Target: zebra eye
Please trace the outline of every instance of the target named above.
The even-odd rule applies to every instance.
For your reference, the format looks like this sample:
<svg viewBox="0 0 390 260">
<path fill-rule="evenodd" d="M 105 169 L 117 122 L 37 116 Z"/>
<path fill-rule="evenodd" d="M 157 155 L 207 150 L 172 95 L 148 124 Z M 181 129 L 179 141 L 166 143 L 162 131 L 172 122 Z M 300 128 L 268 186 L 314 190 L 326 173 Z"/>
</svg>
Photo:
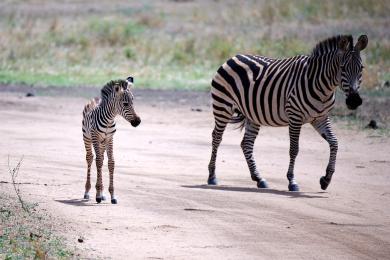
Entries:
<svg viewBox="0 0 390 260">
<path fill-rule="evenodd" d="M 129 105 L 129 103 L 126 102 L 122 104 L 125 106 L 126 107 L 130 106 Z"/>
</svg>

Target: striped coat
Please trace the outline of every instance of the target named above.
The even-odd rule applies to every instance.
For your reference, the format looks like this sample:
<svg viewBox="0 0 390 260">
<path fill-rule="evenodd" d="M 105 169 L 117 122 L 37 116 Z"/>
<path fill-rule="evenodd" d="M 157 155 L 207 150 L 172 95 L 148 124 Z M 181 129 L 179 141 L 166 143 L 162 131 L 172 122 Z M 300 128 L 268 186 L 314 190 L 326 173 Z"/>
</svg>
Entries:
<svg viewBox="0 0 390 260">
<path fill-rule="evenodd" d="M 101 91 L 101 98 L 95 98 L 85 105 L 83 112 L 82 128 L 83 134 L 83 139 L 86 151 L 87 171 L 87 179 L 85 187 L 84 199 L 89 199 L 89 192 L 91 188 L 90 176 L 90 172 L 93 159 L 92 145 L 94 149 L 96 157 L 97 178 L 96 185 L 96 201 L 99 203 L 106 198 L 103 194 L 102 169 L 105 151 L 107 153 L 108 161 L 108 166 L 110 178 L 109 190 L 111 197 L 111 203 L 116 204 L 117 200 L 114 194 L 114 187 L 113 183 L 114 167 L 115 163 L 113 153 L 113 136 L 116 130 L 115 125 L 115 116 L 120 115 L 135 127 L 139 125 L 141 121 L 134 109 L 133 104 L 133 96 L 130 90 L 133 81 L 130 76 L 127 81 L 121 80 L 111 81 L 104 86 Z"/>
<path fill-rule="evenodd" d="M 290 162 L 287 174 L 290 191 L 298 191 L 299 188 L 294 176 L 294 164 L 299 148 L 298 144 L 301 126 L 306 123 L 311 123 L 313 126 L 330 145 L 330 159 L 325 176 L 321 178 L 321 188 L 326 189 L 330 182 L 335 166 L 335 161 L 337 150 L 337 140 L 331 128 L 328 114 L 334 106 L 337 86 L 345 93 L 347 106 L 351 109 L 355 109 L 363 103 L 358 93 L 363 67 L 359 52 L 367 46 L 367 37 L 362 35 L 354 47 L 352 36 L 338 36 L 327 39 L 317 44 L 310 55 L 303 55 L 282 59 L 277 59 L 254 55 L 236 55 L 225 62 L 218 70 L 212 81 L 211 93 L 215 126 L 212 136 L 212 152 L 209 167 L 208 184 L 216 184 L 215 163 L 218 148 L 225 128 L 228 123 L 240 123 L 245 129 L 244 138 L 241 145 L 248 164 L 252 179 L 257 182 L 259 188 L 263 188 L 268 186 L 267 182 L 261 178 L 253 157 L 253 147 L 255 139 L 261 126 L 289 126 L 290 142 Z"/>
</svg>

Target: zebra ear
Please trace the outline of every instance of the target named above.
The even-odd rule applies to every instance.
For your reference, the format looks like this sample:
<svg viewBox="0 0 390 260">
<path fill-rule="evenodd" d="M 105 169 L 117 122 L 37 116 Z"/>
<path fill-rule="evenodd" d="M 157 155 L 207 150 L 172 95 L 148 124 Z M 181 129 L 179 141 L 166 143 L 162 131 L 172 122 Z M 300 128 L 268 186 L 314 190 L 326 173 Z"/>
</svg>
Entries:
<svg viewBox="0 0 390 260">
<path fill-rule="evenodd" d="M 368 43 L 368 37 L 365 35 L 361 35 L 358 39 L 358 40 L 354 48 L 355 50 L 360 51 L 366 48 Z"/>
<path fill-rule="evenodd" d="M 350 46 L 349 47 L 350 42 L 348 38 L 344 36 L 342 36 L 339 41 L 338 44 L 339 51 L 340 50 L 344 52 L 348 50 Z"/>
<path fill-rule="evenodd" d="M 115 91 L 117 94 L 120 90 L 122 88 L 118 85 L 115 85 Z"/>
</svg>

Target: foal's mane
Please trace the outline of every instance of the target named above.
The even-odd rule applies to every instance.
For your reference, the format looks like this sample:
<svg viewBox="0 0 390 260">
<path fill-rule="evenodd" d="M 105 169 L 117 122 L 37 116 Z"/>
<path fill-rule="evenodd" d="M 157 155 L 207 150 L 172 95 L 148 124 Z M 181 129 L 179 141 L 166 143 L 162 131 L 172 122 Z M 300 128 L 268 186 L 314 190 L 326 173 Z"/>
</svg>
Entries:
<svg viewBox="0 0 390 260">
<path fill-rule="evenodd" d="M 122 86 L 120 87 L 125 88 L 126 85 L 127 87 L 127 82 L 124 80 L 111 80 L 110 82 L 106 83 L 106 84 L 101 90 L 101 97 L 102 101 L 107 101 L 110 95 L 114 90 L 114 86 L 117 85 Z"/>
</svg>

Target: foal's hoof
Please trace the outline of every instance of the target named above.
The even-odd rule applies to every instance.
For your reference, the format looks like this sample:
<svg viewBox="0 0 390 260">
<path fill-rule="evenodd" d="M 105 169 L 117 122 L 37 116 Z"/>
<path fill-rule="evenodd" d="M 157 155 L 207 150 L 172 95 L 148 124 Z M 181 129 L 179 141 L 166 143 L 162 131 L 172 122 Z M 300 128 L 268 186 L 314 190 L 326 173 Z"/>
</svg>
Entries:
<svg viewBox="0 0 390 260">
<path fill-rule="evenodd" d="M 111 203 L 113 204 L 117 204 L 117 199 L 111 199 Z"/>
<path fill-rule="evenodd" d="M 322 176 L 320 179 L 320 183 L 321 187 L 322 190 L 326 190 L 328 186 L 330 183 L 330 181 L 327 181 L 325 177 L 326 176 Z"/>
<path fill-rule="evenodd" d="M 101 203 L 102 199 L 101 197 L 97 197 L 96 200 L 97 203 Z"/>
<path fill-rule="evenodd" d="M 216 177 L 212 177 L 214 178 L 209 178 L 208 181 L 208 185 L 217 185 L 218 184 L 217 179 Z"/>
<path fill-rule="evenodd" d="M 260 188 L 268 188 L 269 187 L 268 184 L 265 179 L 263 179 L 257 182 L 257 187 Z"/>
<path fill-rule="evenodd" d="M 84 198 L 85 200 L 89 200 L 90 198 L 89 194 L 84 194 Z"/>
<path fill-rule="evenodd" d="M 298 184 L 289 184 L 288 189 L 290 190 L 288 191 L 298 192 L 299 191 L 299 187 Z"/>
</svg>

